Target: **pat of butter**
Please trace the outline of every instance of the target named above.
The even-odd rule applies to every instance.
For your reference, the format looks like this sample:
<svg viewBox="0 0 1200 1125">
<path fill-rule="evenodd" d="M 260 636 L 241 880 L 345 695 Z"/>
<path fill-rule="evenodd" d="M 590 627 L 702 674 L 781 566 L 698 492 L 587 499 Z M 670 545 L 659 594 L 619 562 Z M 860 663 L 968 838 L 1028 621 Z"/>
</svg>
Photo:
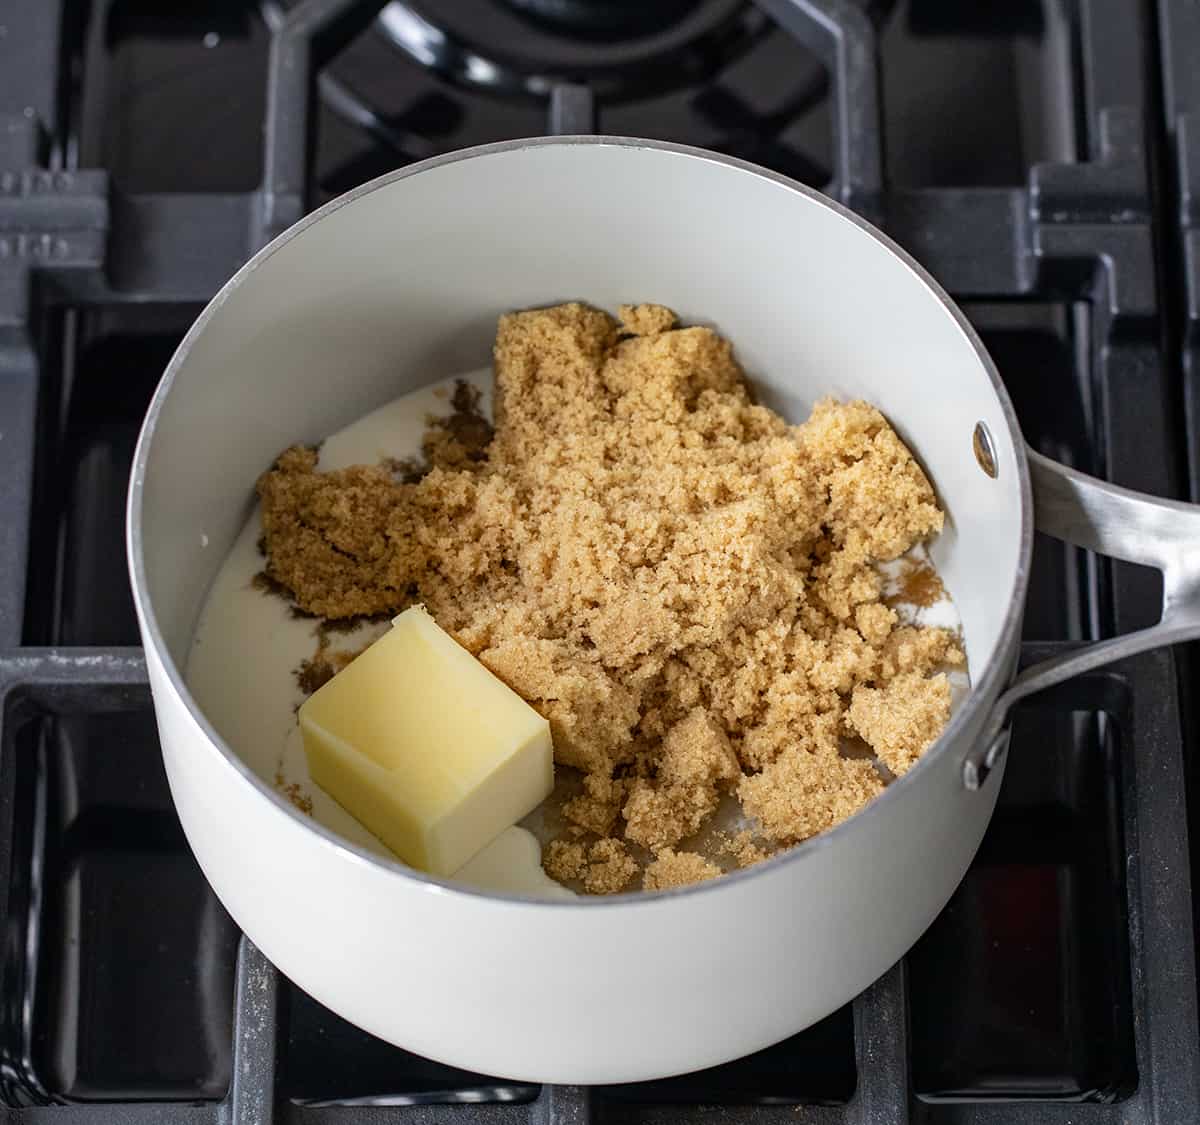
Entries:
<svg viewBox="0 0 1200 1125">
<path fill-rule="evenodd" d="M 410 865 L 438 875 L 451 875 L 497 835 L 529 813 L 549 795 L 553 786 L 552 745 L 548 722 L 439 627 L 423 608 L 415 607 L 396 617 L 390 630 L 316 692 L 300 707 L 299 718 L 311 778 Z"/>
</svg>

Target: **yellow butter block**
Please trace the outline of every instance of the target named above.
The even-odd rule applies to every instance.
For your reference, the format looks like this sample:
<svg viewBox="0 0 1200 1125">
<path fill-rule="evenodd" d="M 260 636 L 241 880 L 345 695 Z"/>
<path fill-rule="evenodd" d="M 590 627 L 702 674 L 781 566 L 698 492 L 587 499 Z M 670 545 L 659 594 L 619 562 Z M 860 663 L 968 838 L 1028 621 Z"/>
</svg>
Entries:
<svg viewBox="0 0 1200 1125">
<path fill-rule="evenodd" d="M 451 875 L 497 835 L 529 813 L 549 795 L 553 786 L 552 745 L 548 722 L 439 627 L 421 606 L 400 613 L 389 631 L 316 692 L 300 707 L 299 718 L 311 778 L 408 864 L 438 875 Z"/>
</svg>

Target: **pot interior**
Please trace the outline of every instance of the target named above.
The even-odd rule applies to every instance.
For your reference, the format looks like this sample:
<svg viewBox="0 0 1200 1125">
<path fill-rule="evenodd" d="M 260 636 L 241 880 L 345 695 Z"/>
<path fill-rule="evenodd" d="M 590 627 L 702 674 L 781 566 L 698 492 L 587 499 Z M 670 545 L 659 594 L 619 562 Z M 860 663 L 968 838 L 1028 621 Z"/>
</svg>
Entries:
<svg viewBox="0 0 1200 1125">
<path fill-rule="evenodd" d="M 1013 429 L 977 346 L 945 303 L 902 258 L 848 216 L 788 184 L 716 157 L 636 142 L 549 140 L 479 150 L 377 182 L 335 202 L 252 262 L 215 299 L 178 351 L 156 399 L 137 463 L 131 511 L 135 558 L 140 541 L 147 607 L 176 669 L 182 669 L 203 597 L 252 506 L 255 479 L 284 446 L 322 437 L 409 389 L 487 364 L 498 315 L 512 309 L 576 299 L 614 310 L 619 303 L 649 301 L 670 305 L 685 323 L 710 323 L 729 338 L 764 402 L 798 423 L 821 396 L 863 397 L 880 407 L 925 465 L 948 516 L 931 554 L 960 612 L 973 682 L 990 662 L 1014 597 L 1022 547 L 1021 495 Z M 993 436 L 998 475 L 992 480 L 977 465 L 971 438 L 981 420 Z"/>
</svg>

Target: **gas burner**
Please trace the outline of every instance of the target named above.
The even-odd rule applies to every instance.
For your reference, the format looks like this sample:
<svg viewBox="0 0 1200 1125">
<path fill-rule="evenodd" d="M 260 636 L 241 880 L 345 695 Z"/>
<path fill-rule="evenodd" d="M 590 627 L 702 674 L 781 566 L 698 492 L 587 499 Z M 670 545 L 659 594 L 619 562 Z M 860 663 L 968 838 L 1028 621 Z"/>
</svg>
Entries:
<svg viewBox="0 0 1200 1125">
<path fill-rule="evenodd" d="M 316 76 L 323 109 L 320 128 L 323 139 L 313 173 L 316 202 L 327 199 L 395 167 L 453 149 L 546 131 L 627 133 L 695 144 L 769 166 L 817 187 L 830 180 L 832 123 L 827 102 L 830 75 L 814 53 L 747 0 L 651 0 L 600 5 L 598 0 L 568 0 L 571 12 L 558 0 L 390 0 L 373 23 Z M 572 19 L 587 19 L 583 8 L 604 6 L 611 16 L 607 38 L 579 31 Z M 277 29 L 294 0 L 259 0 L 266 28 Z M 635 11 L 639 15 L 617 21 L 616 10 Z M 548 23 L 550 9 L 562 15 Z"/>
<path fill-rule="evenodd" d="M 381 12 L 377 24 L 388 40 L 408 57 L 450 83 L 503 97 L 545 99 L 560 84 L 586 84 L 595 97 L 609 103 L 645 98 L 704 81 L 735 61 L 771 29 L 769 18 L 742 0 L 667 0 L 609 3 L 598 0 L 476 0 L 445 7 L 392 0 Z"/>
<path fill-rule="evenodd" d="M 560 33 L 601 40 L 634 38 L 665 29 L 697 6 L 698 0 L 502 0 L 536 24 Z"/>
</svg>

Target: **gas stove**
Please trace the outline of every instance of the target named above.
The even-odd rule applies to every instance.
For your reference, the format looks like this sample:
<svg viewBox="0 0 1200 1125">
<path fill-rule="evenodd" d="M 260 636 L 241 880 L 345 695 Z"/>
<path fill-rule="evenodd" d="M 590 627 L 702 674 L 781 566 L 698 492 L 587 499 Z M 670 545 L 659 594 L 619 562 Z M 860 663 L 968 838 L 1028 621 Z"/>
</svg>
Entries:
<svg viewBox="0 0 1200 1125">
<path fill-rule="evenodd" d="M 997 362 L 1030 444 L 1053 457 L 1131 488 L 1200 500 L 1197 225 L 1200 23 L 1191 0 L 1012 0 L 1004 5 L 836 0 L 258 0 L 161 4 L 148 0 L 0 0 L 0 905 L 6 938 L 0 963 L 0 1114 L 24 1121 L 516 1125 L 844 1122 L 1192 1122 L 1200 1120 L 1200 1071 L 1187 798 L 1194 782 L 1191 654 L 1152 652 L 1035 697 L 1017 716 L 999 809 L 974 865 L 951 903 L 905 960 L 846 1008 L 786 1042 L 735 1063 L 671 1080 L 612 1088 L 537 1087 L 455 1070 L 388 1046 L 345 1023 L 289 984 L 236 929 L 195 866 L 172 808 L 161 763 L 124 564 L 124 491 L 140 420 L 165 362 L 201 306 L 251 253 L 313 207 L 373 176 L 437 153 L 522 135 L 602 131 L 694 143 L 764 164 L 824 190 L 877 223 L 916 256 L 962 304 Z M 1162 598 L 1157 574 L 1038 540 L 1021 659 L 1151 623 Z"/>
</svg>

